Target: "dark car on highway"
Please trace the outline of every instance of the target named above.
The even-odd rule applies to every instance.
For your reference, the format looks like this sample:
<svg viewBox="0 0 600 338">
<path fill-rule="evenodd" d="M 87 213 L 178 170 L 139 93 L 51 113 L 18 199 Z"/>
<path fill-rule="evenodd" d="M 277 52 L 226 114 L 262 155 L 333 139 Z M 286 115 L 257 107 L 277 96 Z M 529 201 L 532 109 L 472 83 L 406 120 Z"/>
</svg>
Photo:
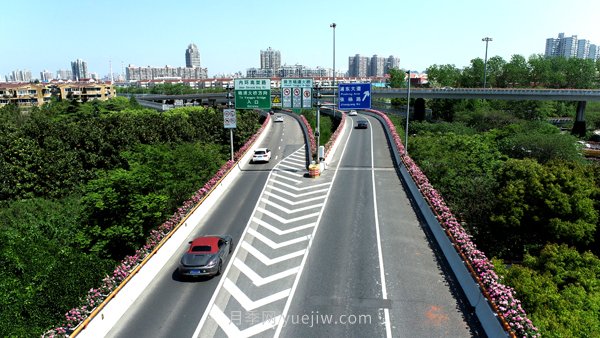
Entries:
<svg viewBox="0 0 600 338">
<path fill-rule="evenodd" d="M 368 122 L 365 120 L 360 120 L 358 121 L 357 122 L 356 129 L 367 129 L 368 127 Z"/>
<path fill-rule="evenodd" d="M 224 262 L 227 260 L 233 249 L 233 240 L 231 236 L 203 236 L 190 241 L 190 245 L 187 251 L 182 257 L 178 269 L 179 276 L 191 277 L 208 276 L 220 275 L 222 271 Z"/>
</svg>

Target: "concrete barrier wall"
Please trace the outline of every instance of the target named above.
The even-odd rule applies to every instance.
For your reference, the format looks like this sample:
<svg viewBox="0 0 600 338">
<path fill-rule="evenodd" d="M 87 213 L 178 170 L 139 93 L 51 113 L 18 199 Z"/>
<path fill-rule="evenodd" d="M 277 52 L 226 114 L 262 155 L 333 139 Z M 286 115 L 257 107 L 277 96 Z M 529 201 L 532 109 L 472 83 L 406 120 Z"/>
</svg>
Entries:
<svg viewBox="0 0 600 338">
<path fill-rule="evenodd" d="M 210 210 L 219 202 L 220 198 L 241 172 L 240 164 L 248 163 L 253 155 L 253 148 L 260 144 L 269 132 L 272 125 L 271 119 L 254 144 L 229 172 L 202 203 L 187 218 L 184 223 L 147 262 L 139 271 L 120 291 L 90 322 L 86 328 L 82 330 L 78 337 L 104 337 L 127 311 L 174 254 L 189 237 L 206 214 Z"/>
<path fill-rule="evenodd" d="M 384 120 L 378 114 L 365 112 L 367 114 L 378 119 L 384 128 L 391 148 L 393 153 L 394 160 L 399 170 L 402 181 L 423 219 L 433 235 L 446 260 L 465 295 L 469 303 L 473 308 L 475 313 L 488 337 L 508 337 L 509 335 L 504 329 L 495 312 L 473 278 L 462 259 L 458 253 L 423 196 L 401 160 L 400 154 L 394 143 L 391 135 L 391 131 Z"/>
</svg>

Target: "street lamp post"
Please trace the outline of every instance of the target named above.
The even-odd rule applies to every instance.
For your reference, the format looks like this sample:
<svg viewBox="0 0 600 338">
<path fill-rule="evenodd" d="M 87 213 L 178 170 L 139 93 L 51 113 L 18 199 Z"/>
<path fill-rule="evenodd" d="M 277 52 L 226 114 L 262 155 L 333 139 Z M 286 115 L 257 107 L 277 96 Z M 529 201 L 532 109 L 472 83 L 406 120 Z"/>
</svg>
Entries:
<svg viewBox="0 0 600 338">
<path fill-rule="evenodd" d="M 486 37 L 481 40 L 484 41 L 485 41 L 486 45 L 485 53 L 484 70 L 484 79 L 483 88 L 486 88 L 487 68 L 487 62 L 488 44 L 491 40 L 492 42 L 492 38 L 488 37 Z"/>
<path fill-rule="evenodd" d="M 405 139 L 405 154 L 409 153 L 408 152 L 408 134 L 409 120 L 409 116 L 410 92 L 411 72 L 409 69 L 406 73 L 408 76 L 408 81 L 407 102 L 406 118 Z"/>
<path fill-rule="evenodd" d="M 333 88 L 334 86 L 333 92 L 334 96 L 333 97 L 333 115 L 335 119 L 336 106 L 335 87 L 335 81 L 336 77 L 335 68 L 335 33 L 336 23 L 333 23 L 329 25 L 331 26 L 329 27 L 333 28 Z"/>
</svg>

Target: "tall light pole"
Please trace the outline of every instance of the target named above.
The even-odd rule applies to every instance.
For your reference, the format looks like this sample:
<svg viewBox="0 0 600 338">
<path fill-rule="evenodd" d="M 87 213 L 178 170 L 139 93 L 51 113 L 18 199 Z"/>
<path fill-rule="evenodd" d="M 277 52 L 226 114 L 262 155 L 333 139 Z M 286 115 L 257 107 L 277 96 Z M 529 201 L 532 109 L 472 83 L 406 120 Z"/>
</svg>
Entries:
<svg viewBox="0 0 600 338">
<path fill-rule="evenodd" d="M 492 42 L 492 38 L 488 37 L 486 37 L 481 40 L 484 41 L 485 41 L 486 45 L 485 53 L 484 70 L 484 80 L 483 87 L 486 88 L 487 68 L 487 62 L 488 44 L 491 40 Z"/>
<path fill-rule="evenodd" d="M 410 96 L 410 92 L 411 72 L 409 69 L 406 73 L 408 76 L 408 81 L 407 102 L 406 118 L 405 139 L 405 154 L 409 153 L 408 152 L 408 137 L 409 117 L 409 112 Z"/>
<path fill-rule="evenodd" d="M 331 26 L 329 27 L 333 28 L 333 88 L 334 86 L 333 93 L 333 115 L 335 119 L 336 105 L 335 86 L 335 80 L 336 76 L 335 69 L 335 33 L 336 23 L 333 23 L 329 25 Z"/>
</svg>

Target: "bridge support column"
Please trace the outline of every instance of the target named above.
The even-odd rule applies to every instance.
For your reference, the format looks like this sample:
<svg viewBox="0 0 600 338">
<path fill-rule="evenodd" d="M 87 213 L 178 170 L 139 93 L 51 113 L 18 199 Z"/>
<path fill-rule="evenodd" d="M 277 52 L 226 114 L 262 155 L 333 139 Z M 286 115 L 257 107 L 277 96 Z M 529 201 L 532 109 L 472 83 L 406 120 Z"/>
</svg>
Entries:
<svg viewBox="0 0 600 338">
<path fill-rule="evenodd" d="M 576 119 L 574 123 L 573 128 L 571 133 L 574 135 L 577 135 L 581 137 L 585 136 L 586 132 L 586 126 L 585 117 L 584 112 L 585 114 L 586 101 L 578 101 L 576 113 Z"/>
<path fill-rule="evenodd" d="M 424 121 L 425 117 L 425 100 L 422 98 L 418 98 L 415 100 L 414 107 L 414 120 L 420 121 Z"/>
</svg>

